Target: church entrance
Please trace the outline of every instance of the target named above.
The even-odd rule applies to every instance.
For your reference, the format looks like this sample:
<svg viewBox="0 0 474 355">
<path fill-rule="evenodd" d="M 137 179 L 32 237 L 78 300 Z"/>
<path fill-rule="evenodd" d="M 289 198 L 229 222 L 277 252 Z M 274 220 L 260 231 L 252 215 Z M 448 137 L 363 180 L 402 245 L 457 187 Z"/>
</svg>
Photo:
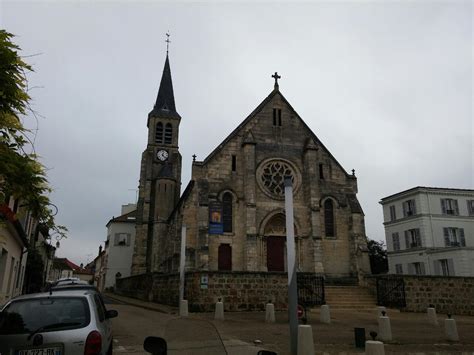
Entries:
<svg viewBox="0 0 474 355">
<path fill-rule="evenodd" d="M 218 270 L 223 271 L 231 271 L 232 269 L 232 249 L 230 245 L 228 244 L 221 244 L 218 249 Z"/>
<path fill-rule="evenodd" d="M 267 271 L 285 271 L 284 253 L 285 255 L 285 244 L 286 240 L 285 237 L 277 236 L 268 236 L 267 239 Z"/>
</svg>

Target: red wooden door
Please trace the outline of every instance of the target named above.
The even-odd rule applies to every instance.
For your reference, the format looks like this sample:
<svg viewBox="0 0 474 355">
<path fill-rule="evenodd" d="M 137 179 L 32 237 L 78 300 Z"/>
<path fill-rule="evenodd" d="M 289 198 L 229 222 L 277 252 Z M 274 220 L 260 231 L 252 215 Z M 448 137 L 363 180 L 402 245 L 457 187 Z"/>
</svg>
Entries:
<svg viewBox="0 0 474 355">
<path fill-rule="evenodd" d="M 272 236 L 267 238 L 267 271 L 284 271 L 284 257 L 285 237 L 280 237 Z"/>
<path fill-rule="evenodd" d="M 222 244 L 219 246 L 218 253 L 218 270 L 232 270 L 232 250 L 230 245 L 228 244 Z"/>
</svg>

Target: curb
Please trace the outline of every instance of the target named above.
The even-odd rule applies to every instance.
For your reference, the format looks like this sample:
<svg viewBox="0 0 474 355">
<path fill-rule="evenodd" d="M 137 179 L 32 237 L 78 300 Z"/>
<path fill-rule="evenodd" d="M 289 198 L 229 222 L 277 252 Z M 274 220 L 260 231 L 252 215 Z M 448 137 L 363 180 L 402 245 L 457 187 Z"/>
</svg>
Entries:
<svg viewBox="0 0 474 355">
<path fill-rule="evenodd" d="M 105 296 L 113 300 L 121 302 L 124 304 L 133 306 L 157 312 L 167 314 L 177 314 L 177 310 L 172 310 L 168 311 L 161 309 L 157 307 L 148 306 L 137 302 L 133 302 L 130 298 L 122 299 L 122 296 L 118 296 L 121 298 L 118 298 L 115 294 L 109 293 L 104 293 Z"/>
</svg>

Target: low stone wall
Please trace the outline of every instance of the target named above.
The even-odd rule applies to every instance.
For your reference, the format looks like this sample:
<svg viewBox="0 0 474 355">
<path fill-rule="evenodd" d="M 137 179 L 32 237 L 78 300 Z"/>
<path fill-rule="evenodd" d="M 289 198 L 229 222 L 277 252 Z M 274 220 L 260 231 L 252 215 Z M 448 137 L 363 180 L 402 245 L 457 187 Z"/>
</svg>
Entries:
<svg viewBox="0 0 474 355">
<path fill-rule="evenodd" d="M 264 310 L 266 303 L 270 300 L 274 303 L 277 310 L 283 310 L 287 308 L 287 273 L 231 272 L 214 272 L 191 272 L 185 274 L 185 297 L 188 301 L 190 311 L 213 311 L 218 298 L 222 298 L 226 311 L 243 311 Z M 149 273 L 123 278 L 117 280 L 115 293 L 122 295 L 173 306 L 177 306 L 179 297 L 179 274 L 169 274 Z"/>
<path fill-rule="evenodd" d="M 437 313 L 467 315 L 474 315 L 474 277 L 456 277 L 434 276 L 400 275 L 395 276 L 404 278 L 405 287 L 406 307 L 403 311 L 426 312 L 427 307 L 432 304 L 436 307 Z M 376 293 L 376 276 L 366 277 L 366 285 Z M 378 276 L 383 278 L 384 276 Z"/>
</svg>

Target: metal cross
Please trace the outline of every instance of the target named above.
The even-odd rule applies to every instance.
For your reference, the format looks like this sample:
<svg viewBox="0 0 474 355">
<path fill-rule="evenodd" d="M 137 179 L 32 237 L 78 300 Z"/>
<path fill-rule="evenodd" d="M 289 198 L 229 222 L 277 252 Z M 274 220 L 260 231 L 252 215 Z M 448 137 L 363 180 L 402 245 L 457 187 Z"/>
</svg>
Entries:
<svg viewBox="0 0 474 355">
<path fill-rule="evenodd" d="M 282 78 L 281 77 L 276 71 L 273 76 L 272 74 L 272 76 L 275 80 L 275 84 L 274 85 L 275 89 L 278 88 L 279 84 L 278 86 L 278 79 Z"/>
<path fill-rule="evenodd" d="M 192 155 L 193 161 L 194 163 L 196 161 L 196 157 L 198 157 L 194 154 Z"/>
<path fill-rule="evenodd" d="M 167 44 L 167 55 L 168 53 L 169 47 L 169 43 L 171 42 L 169 38 L 170 37 L 169 30 L 166 34 L 167 38 L 165 41 Z"/>
</svg>

